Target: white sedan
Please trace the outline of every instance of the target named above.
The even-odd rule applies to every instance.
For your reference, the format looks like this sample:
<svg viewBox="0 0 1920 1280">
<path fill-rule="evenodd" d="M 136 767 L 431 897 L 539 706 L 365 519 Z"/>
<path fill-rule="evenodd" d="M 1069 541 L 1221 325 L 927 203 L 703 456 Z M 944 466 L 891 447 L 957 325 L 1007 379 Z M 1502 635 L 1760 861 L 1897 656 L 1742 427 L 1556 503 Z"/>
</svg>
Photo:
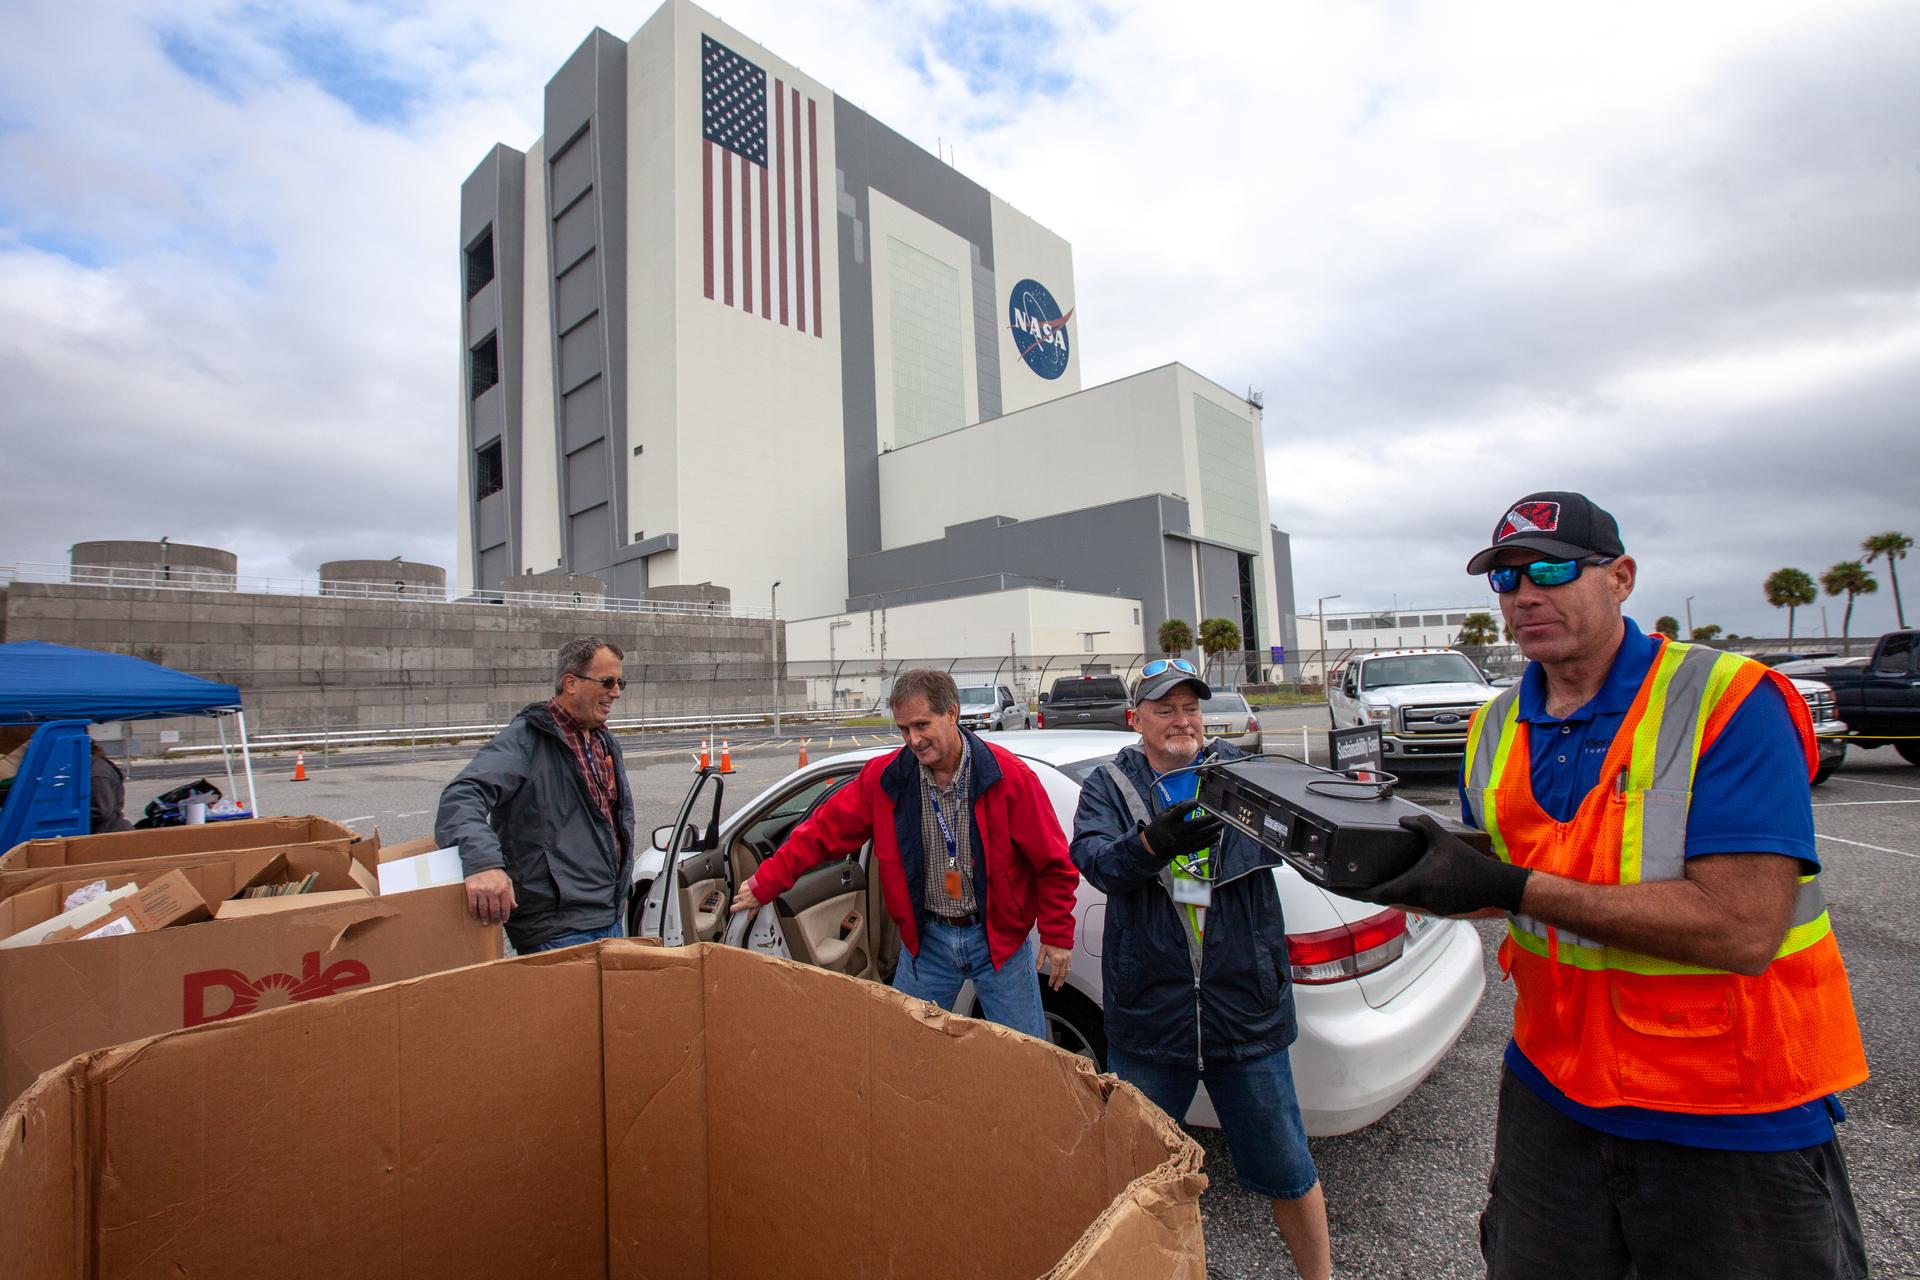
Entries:
<svg viewBox="0 0 1920 1280">
<path fill-rule="evenodd" d="M 1308 1132 L 1319 1137 L 1358 1130 L 1382 1117 L 1424 1081 L 1465 1029 L 1485 989 L 1479 936 L 1469 924 L 1401 913 L 1329 894 L 1284 866 L 1274 872 L 1286 918 L 1299 1031 L 1291 1063 Z M 853 778 L 865 762 L 893 748 L 878 748 L 828 757 L 787 775 L 721 822 L 719 777 L 697 780 L 677 822 L 655 831 L 652 850 L 637 860 L 629 923 L 631 933 L 682 941 L 725 942 L 879 982 L 890 979 L 901 943 L 882 905 L 877 875 L 868 876 L 868 849 L 815 869 L 749 919 L 727 919 L 732 894 L 827 796 Z M 1075 955 L 1067 986 L 1057 993 L 1041 986 L 1053 1042 L 1105 1065 L 1101 949 L 1105 896 L 1083 879 L 1078 892 Z M 1037 773 L 1070 839 L 1081 781 L 1131 740 L 1108 732 L 1060 731 L 982 735 L 1025 760 Z M 673 895 L 662 892 L 663 850 L 676 826 L 682 831 Z M 1216 1121 L 1203 1088 L 1187 1120 L 1210 1126 Z M 970 986 L 961 992 L 960 1012 L 972 1012 Z"/>
</svg>

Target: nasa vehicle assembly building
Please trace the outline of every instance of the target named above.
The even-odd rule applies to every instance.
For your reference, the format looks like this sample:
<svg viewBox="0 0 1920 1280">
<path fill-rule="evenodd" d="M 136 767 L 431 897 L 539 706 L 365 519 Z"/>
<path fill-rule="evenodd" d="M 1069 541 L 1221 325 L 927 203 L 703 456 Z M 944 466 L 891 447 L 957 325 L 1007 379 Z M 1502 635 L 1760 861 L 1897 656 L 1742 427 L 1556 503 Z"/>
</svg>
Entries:
<svg viewBox="0 0 1920 1280">
<path fill-rule="evenodd" d="M 1249 649 L 1292 642 L 1292 582 L 1287 535 L 1269 525 L 1260 407 L 1176 363 L 1083 388 L 1071 247 L 1064 239 L 687 0 L 668 0 L 627 42 L 596 28 L 545 87 L 544 133 L 524 152 L 496 145 L 464 183 L 459 581 L 482 591 L 528 573 L 594 574 L 614 597 L 711 583 L 755 603 L 778 581 L 791 658 L 826 657 L 834 622 L 884 609 L 894 653 L 1070 652 L 1097 635 L 1104 651 L 1150 650 L 1163 619 L 1234 618 Z M 848 657 L 869 627 L 839 637 Z"/>
</svg>

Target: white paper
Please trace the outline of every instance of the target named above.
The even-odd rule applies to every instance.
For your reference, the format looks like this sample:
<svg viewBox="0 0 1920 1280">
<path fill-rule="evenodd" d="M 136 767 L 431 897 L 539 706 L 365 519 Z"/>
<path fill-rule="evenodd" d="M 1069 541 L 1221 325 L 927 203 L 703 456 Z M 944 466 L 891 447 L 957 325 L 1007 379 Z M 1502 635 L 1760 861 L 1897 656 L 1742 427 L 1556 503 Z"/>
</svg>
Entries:
<svg viewBox="0 0 1920 1280">
<path fill-rule="evenodd" d="M 106 937 L 135 933 L 137 930 L 129 918 L 123 916 L 90 932 L 79 935 L 78 940 Z"/>
<path fill-rule="evenodd" d="M 106 881 L 102 879 L 80 887 L 68 895 L 63 904 L 63 911 L 71 911 L 107 893 Z"/>
<path fill-rule="evenodd" d="M 380 894 L 385 895 L 423 889 L 460 882 L 464 879 L 457 847 L 448 847 L 380 864 L 378 870 Z"/>
</svg>

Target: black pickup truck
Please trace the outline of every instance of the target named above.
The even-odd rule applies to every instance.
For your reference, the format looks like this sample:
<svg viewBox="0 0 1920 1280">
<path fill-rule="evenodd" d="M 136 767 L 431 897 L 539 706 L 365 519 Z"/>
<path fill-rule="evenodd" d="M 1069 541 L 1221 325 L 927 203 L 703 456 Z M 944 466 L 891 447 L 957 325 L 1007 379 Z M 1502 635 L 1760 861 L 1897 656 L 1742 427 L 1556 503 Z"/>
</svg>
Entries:
<svg viewBox="0 0 1920 1280">
<path fill-rule="evenodd" d="M 1863 664 L 1830 665 L 1820 670 L 1802 673 L 1802 677 L 1828 685 L 1835 694 L 1835 714 L 1848 725 L 1847 742 L 1866 749 L 1890 744 L 1911 764 L 1920 765 L 1920 630 L 1890 632 L 1879 639 L 1872 657 Z"/>
<path fill-rule="evenodd" d="M 1038 712 L 1038 727 L 1044 729 L 1104 729 L 1126 731 L 1131 729 L 1127 690 L 1120 677 L 1109 675 L 1080 675 L 1057 678 L 1050 692 L 1043 697 Z"/>
</svg>

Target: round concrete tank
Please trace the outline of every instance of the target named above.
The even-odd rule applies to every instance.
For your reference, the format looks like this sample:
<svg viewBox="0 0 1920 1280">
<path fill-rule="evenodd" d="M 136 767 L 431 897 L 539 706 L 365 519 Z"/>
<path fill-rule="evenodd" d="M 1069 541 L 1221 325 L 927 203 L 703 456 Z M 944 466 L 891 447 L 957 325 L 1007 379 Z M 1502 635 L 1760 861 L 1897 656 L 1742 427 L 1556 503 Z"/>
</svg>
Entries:
<svg viewBox="0 0 1920 1280">
<path fill-rule="evenodd" d="M 179 587 L 233 591 L 237 574 L 237 555 L 227 550 L 162 540 L 156 541 L 94 541 L 74 544 L 69 552 L 74 581 L 127 585 Z"/>
<path fill-rule="evenodd" d="M 540 605 L 558 605 L 571 604 L 598 607 L 604 600 L 607 588 L 604 579 L 591 575 L 550 572 L 548 573 L 515 575 L 504 579 L 502 589 L 509 603 L 526 603 Z M 518 602 L 513 598 L 522 593 L 543 598 Z"/>
<path fill-rule="evenodd" d="M 418 594 L 436 599 L 445 599 L 446 572 L 441 566 L 398 560 L 335 560 L 320 565 L 320 594 L 360 596 L 395 594 L 399 595 Z"/>
</svg>

